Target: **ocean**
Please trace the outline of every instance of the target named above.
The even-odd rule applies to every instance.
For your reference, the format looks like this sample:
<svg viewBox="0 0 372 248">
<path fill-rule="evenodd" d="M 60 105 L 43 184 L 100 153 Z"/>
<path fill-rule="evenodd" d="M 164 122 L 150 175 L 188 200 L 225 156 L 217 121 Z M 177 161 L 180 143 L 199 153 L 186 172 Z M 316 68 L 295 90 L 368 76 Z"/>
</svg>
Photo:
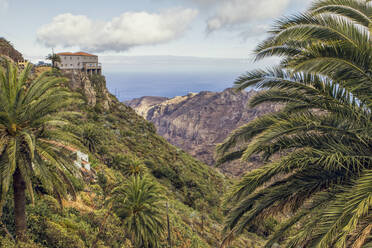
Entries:
<svg viewBox="0 0 372 248">
<path fill-rule="evenodd" d="M 202 72 L 197 72 L 119 72 L 105 72 L 107 87 L 111 93 L 117 96 L 120 101 L 123 101 L 144 96 L 157 96 L 170 97 L 186 95 L 191 92 L 210 91 L 221 91 L 232 86 L 235 79 L 244 72 Z"/>
</svg>

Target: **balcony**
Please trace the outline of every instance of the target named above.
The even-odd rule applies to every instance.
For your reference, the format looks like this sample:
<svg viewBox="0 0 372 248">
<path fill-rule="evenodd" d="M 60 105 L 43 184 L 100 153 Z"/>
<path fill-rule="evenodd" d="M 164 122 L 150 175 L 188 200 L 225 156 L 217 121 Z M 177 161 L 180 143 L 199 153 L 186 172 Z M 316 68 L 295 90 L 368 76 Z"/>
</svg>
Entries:
<svg viewBox="0 0 372 248">
<path fill-rule="evenodd" d="M 101 63 L 93 63 L 85 62 L 84 64 L 83 62 L 83 67 L 85 70 L 92 69 L 101 69 L 102 67 Z"/>
<path fill-rule="evenodd" d="M 101 63 L 88 62 L 84 62 L 83 64 L 83 68 L 82 70 L 88 74 L 93 75 L 91 74 L 96 74 L 101 75 L 102 70 L 102 66 Z"/>
</svg>

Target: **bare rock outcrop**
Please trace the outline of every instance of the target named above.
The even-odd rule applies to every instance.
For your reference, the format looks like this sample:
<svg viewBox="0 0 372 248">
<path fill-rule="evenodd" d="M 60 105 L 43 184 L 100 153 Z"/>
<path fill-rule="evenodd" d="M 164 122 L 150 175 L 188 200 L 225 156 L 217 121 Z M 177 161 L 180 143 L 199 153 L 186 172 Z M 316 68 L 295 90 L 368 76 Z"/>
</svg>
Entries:
<svg viewBox="0 0 372 248">
<path fill-rule="evenodd" d="M 252 96 L 256 94 L 254 90 L 247 92 L 236 92 L 232 89 L 227 89 L 222 92 L 209 92 L 191 93 L 185 96 L 181 96 L 170 99 L 158 97 L 142 97 L 125 103 L 135 109 L 137 113 L 153 123 L 156 127 L 159 134 L 168 140 L 170 143 L 183 149 L 200 160 L 210 165 L 214 165 L 215 161 L 215 148 L 217 144 L 223 142 L 226 137 L 234 130 L 252 120 L 258 116 L 277 110 L 279 106 L 272 104 L 262 105 L 256 108 L 248 108 L 247 103 Z M 222 165 L 221 170 L 226 173 L 237 176 L 250 169 L 255 168 L 261 164 L 258 158 L 254 158 L 246 164 L 239 161 Z"/>
<path fill-rule="evenodd" d="M 161 103 L 167 100 L 169 100 L 170 99 L 165 97 L 151 96 L 147 96 L 139 98 L 124 102 L 125 104 L 129 105 L 140 115 L 146 117 L 149 110 L 156 105 Z"/>
<path fill-rule="evenodd" d="M 93 75 L 89 76 L 89 75 L 83 72 L 76 70 L 64 70 L 62 75 L 70 80 L 70 87 L 74 90 L 80 89 L 87 100 L 88 105 L 93 106 L 100 104 L 105 111 L 109 110 L 112 103 L 113 99 L 106 86 L 106 82 L 104 77 L 100 75 Z"/>
</svg>

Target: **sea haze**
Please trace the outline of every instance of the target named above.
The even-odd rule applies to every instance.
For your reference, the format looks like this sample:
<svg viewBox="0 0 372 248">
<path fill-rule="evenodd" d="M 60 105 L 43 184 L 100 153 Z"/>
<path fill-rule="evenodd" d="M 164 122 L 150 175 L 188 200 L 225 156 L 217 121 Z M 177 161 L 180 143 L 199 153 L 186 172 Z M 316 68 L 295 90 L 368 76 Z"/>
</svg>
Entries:
<svg viewBox="0 0 372 248">
<path fill-rule="evenodd" d="M 173 97 L 181 95 L 185 95 L 191 92 L 210 91 L 220 91 L 233 86 L 234 81 L 242 74 L 247 71 L 259 66 L 259 64 L 253 64 L 251 59 L 200 58 L 194 57 L 164 56 L 103 56 L 102 59 L 108 89 L 122 101 L 128 100 L 144 96 L 154 96 Z"/>
</svg>

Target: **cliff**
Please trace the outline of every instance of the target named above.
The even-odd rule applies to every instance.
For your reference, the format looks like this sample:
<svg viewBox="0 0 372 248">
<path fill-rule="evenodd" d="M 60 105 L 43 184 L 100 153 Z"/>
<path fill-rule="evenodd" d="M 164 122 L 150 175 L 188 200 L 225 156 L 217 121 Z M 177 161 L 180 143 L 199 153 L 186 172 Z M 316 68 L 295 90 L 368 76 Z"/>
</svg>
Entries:
<svg viewBox="0 0 372 248">
<path fill-rule="evenodd" d="M 81 92 L 85 99 L 88 105 L 92 107 L 102 108 L 103 110 L 108 111 L 113 104 L 115 100 L 116 100 L 114 96 L 110 94 L 108 90 L 107 90 L 105 77 L 101 75 L 90 75 L 90 76 L 83 72 L 74 70 L 67 70 L 63 71 L 62 75 L 70 80 L 69 86 L 72 90 Z"/>
<path fill-rule="evenodd" d="M 156 105 L 161 103 L 167 100 L 169 100 L 170 99 L 165 97 L 151 96 L 144 96 L 146 97 L 137 98 L 129 101 L 123 102 L 133 108 L 139 115 L 146 117 L 149 110 Z"/>
<path fill-rule="evenodd" d="M 256 91 L 252 90 L 248 92 L 236 92 L 232 89 L 227 89 L 222 92 L 209 92 L 191 93 L 185 96 L 181 96 L 170 99 L 155 97 L 144 97 L 125 102 L 126 104 L 134 108 L 138 114 L 142 115 L 146 119 L 154 123 L 158 133 L 174 145 L 183 149 L 195 157 L 209 165 L 215 164 L 215 146 L 220 143 L 234 130 L 261 115 L 278 109 L 277 105 L 264 105 L 251 109 L 247 107 L 247 103 L 252 96 L 256 94 Z M 245 171 L 258 167 L 262 163 L 254 157 L 248 164 L 237 161 L 232 163 L 228 163 L 221 166 L 222 172 L 235 176 L 240 175 Z"/>
</svg>

